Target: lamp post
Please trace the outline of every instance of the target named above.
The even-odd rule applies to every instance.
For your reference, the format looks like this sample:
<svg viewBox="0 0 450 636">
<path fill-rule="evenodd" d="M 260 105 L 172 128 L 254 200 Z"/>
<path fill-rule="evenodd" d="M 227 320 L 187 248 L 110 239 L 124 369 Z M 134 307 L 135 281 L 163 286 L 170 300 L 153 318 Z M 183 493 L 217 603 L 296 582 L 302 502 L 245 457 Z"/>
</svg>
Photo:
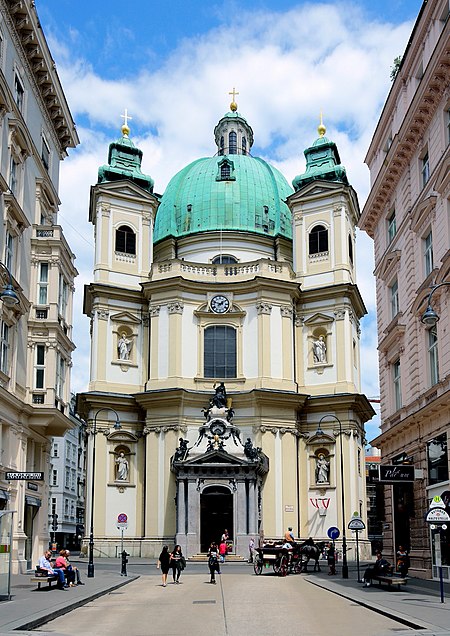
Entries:
<svg viewBox="0 0 450 636">
<path fill-rule="evenodd" d="M 328 418 L 331 418 L 337 421 L 339 425 L 340 447 L 340 466 L 341 488 L 342 523 L 342 548 L 343 552 L 342 563 L 342 579 L 348 579 L 347 549 L 346 534 L 345 505 L 344 471 L 343 456 L 342 431 L 342 424 L 338 417 L 332 414 L 329 414 L 322 417 L 319 422 L 318 429 L 318 435 L 323 434 L 321 427 L 322 421 Z"/>
<path fill-rule="evenodd" d="M 12 277 L 11 273 L 5 264 L 0 261 L 0 266 L 8 276 L 8 283 L 4 284 L 0 290 L 0 297 L 3 302 L 6 306 L 11 307 L 19 303 L 19 299 L 13 287 L 12 281 Z"/>
<path fill-rule="evenodd" d="M 432 327 L 436 325 L 440 318 L 438 314 L 434 311 L 431 305 L 431 300 L 432 296 L 437 289 L 444 286 L 450 286 L 450 281 L 445 281 L 433 286 L 430 292 L 428 297 L 427 308 L 423 315 L 422 314 L 421 322 L 427 326 Z"/>
<path fill-rule="evenodd" d="M 116 421 L 114 425 L 114 429 L 119 430 L 121 426 L 118 414 L 114 409 L 104 407 L 98 410 L 95 414 L 93 428 L 91 432 L 93 436 L 92 459 L 92 469 L 91 476 L 92 480 L 91 487 L 91 496 L 90 523 L 89 546 L 89 556 L 87 576 L 89 578 L 94 578 L 94 505 L 95 483 L 95 464 L 96 442 L 96 436 L 98 432 L 103 432 L 110 429 L 97 429 L 97 417 L 100 412 L 105 411 L 112 411 L 116 417 Z"/>
</svg>

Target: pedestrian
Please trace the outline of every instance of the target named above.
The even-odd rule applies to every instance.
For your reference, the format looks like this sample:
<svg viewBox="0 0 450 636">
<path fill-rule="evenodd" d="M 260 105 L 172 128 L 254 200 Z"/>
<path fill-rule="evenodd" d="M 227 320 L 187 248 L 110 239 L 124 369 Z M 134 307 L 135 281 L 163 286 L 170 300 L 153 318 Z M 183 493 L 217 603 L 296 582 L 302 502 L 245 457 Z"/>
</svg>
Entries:
<svg viewBox="0 0 450 636">
<path fill-rule="evenodd" d="M 215 573 L 221 574 L 220 570 L 219 559 L 219 553 L 218 548 L 216 542 L 212 542 L 208 551 L 208 565 L 210 572 L 210 583 L 216 584 Z"/>
<path fill-rule="evenodd" d="M 221 563 L 224 563 L 228 548 L 227 544 L 225 541 L 221 541 L 221 542 L 219 546 L 219 551 L 220 559 Z"/>
<path fill-rule="evenodd" d="M 158 559 L 156 567 L 161 569 L 162 583 L 162 587 L 166 587 L 167 582 L 167 578 L 170 566 L 170 554 L 167 545 L 164 545 Z"/>
<path fill-rule="evenodd" d="M 170 565 L 172 569 L 173 577 L 173 584 L 179 584 L 180 575 L 182 570 L 184 569 L 184 565 L 185 561 L 182 552 L 181 545 L 177 544 L 170 555 Z"/>
<path fill-rule="evenodd" d="M 294 535 L 292 527 L 288 527 L 288 528 L 284 535 L 285 543 L 289 543 L 291 546 L 295 544 L 295 535 Z"/>
<path fill-rule="evenodd" d="M 334 543 L 329 542 L 331 543 L 328 543 L 327 558 L 327 562 L 329 567 L 329 570 L 328 575 L 334 575 L 336 574 L 335 563 L 335 548 Z"/>
<path fill-rule="evenodd" d="M 57 587 L 60 591 L 65 589 L 65 579 L 64 570 L 60 568 L 53 568 L 50 562 L 51 554 L 52 554 L 50 550 L 46 550 L 43 555 L 39 559 L 38 567 L 42 571 L 47 571 L 49 576 L 54 575 L 58 577 Z"/>
<path fill-rule="evenodd" d="M 396 555 L 396 569 L 403 577 L 407 575 L 409 567 L 409 557 L 408 552 L 404 549 L 402 545 L 399 545 Z"/>
<path fill-rule="evenodd" d="M 74 581 L 76 578 L 76 585 L 86 585 L 81 581 L 81 577 L 79 569 L 71 564 L 70 561 L 70 552 L 69 550 L 65 550 L 65 558 L 68 565 L 68 570 L 74 572 Z"/>
<path fill-rule="evenodd" d="M 392 573 L 392 567 L 390 563 L 385 559 L 383 557 L 381 552 L 377 552 L 376 556 L 376 560 L 374 564 L 368 567 L 365 572 L 363 577 L 366 588 L 371 585 L 371 581 L 373 576 L 382 575 L 388 575 Z"/>
<path fill-rule="evenodd" d="M 252 536 L 249 541 L 249 558 L 248 563 L 253 563 L 254 558 L 255 542 L 254 538 Z"/>
<path fill-rule="evenodd" d="M 221 537 L 221 542 L 223 542 L 227 543 L 229 539 L 229 534 L 227 529 L 224 529 L 224 531 Z"/>
</svg>

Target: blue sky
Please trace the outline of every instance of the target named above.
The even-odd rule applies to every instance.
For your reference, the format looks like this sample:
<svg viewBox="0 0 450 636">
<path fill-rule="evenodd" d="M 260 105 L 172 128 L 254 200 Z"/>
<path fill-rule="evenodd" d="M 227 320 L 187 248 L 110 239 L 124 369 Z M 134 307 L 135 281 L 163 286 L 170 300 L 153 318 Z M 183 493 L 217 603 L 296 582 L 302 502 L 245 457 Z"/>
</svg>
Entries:
<svg viewBox="0 0 450 636">
<path fill-rule="evenodd" d="M 87 389 L 89 361 L 89 320 L 82 315 L 83 286 L 92 281 L 93 229 L 88 222 L 89 187 L 96 183 L 98 167 L 106 162 L 109 143 L 119 137 L 124 107 L 131 115 L 131 138 L 144 151 L 143 170 L 155 180 L 155 191 L 162 193 L 170 177 L 191 160 L 214 154 L 213 128 L 228 109 L 231 89 L 236 86 L 239 111 L 247 118 L 255 133 L 254 155 L 261 156 L 281 170 L 289 181 L 304 170 L 303 150 L 316 139 L 319 114 L 323 110 L 327 136 L 337 143 L 342 161 L 363 207 L 370 185 L 369 172 L 363 161 L 390 86 L 389 73 L 394 58 L 403 53 L 422 2 L 418 0 L 381 0 L 350 2 L 295 2 L 291 0 L 269 0 L 205 2 L 197 0 L 154 2 L 143 0 L 126 3 L 115 0 L 90 2 L 67 0 L 35 0 L 38 14 L 56 64 L 82 144 L 62 163 L 60 179 L 60 223 L 75 255 L 78 271 L 74 311 L 74 337 L 76 344 L 72 381 L 74 391 Z M 362 368 L 363 390 L 369 397 L 379 395 L 372 240 L 360 232 L 357 239 L 358 284 L 369 313 L 362 325 Z M 369 440 L 378 434 L 376 419 L 367 426 Z"/>
</svg>

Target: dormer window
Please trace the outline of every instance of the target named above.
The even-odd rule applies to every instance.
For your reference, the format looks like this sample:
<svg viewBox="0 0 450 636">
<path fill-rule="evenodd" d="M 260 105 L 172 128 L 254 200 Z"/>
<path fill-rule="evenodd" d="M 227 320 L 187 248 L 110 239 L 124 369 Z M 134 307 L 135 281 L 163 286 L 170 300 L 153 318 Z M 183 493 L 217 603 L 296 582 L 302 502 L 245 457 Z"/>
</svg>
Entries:
<svg viewBox="0 0 450 636">
<path fill-rule="evenodd" d="M 233 131 L 229 133 L 229 154 L 237 154 L 237 136 L 236 132 Z"/>
<path fill-rule="evenodd" d="M 227 159 L 223 159 L 219 164 L 218 169 L 218 173 L 216 177 L 216 181 L 226 181 L 235 180 L 234 171 L 234 166 L 233 162 L 232 162 Z"/>
<path fill-rule="evenodd" d="M 238 262 L 236 258 L 234 256 L 221 254 L 217 256 L 212 259 L 212 264 L 216 265 L 221 264 L 235 264 Z"/>
</svg>

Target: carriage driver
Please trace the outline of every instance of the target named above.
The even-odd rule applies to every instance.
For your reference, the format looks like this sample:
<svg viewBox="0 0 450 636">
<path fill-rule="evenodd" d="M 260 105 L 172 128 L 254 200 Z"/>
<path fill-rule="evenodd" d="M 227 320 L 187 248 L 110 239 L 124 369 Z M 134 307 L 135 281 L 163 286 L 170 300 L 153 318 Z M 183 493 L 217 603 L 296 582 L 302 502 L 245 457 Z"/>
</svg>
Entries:
<svg viewBox="0 0 450 636">
<path fill-rule="evenodd" d="M 285 547 L 292 547 L 296 542 L 292 527 L 288 527 L 287 531 L 286 531 L 284 536 L 285 542 Z M 286 545 L 287 544 L 289 544 L 289 546 Z"/>
</svg>

